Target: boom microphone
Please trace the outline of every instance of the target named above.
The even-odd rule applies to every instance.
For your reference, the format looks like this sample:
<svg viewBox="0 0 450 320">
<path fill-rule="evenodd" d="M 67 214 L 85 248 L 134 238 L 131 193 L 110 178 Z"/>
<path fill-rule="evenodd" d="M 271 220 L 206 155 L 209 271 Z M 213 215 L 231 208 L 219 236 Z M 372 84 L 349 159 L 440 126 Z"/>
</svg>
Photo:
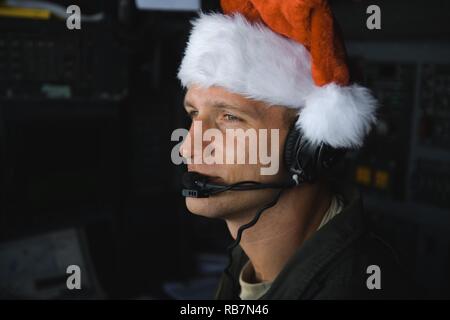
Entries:
<svg viewBox="0 0 450 320">
<path fill-rule="evenodd" d="M 182 180 L 184 187 L 181 194 L 186 197 L 203 198 L 209 197 L 209 196 L 230 190 L 237 191 L 257 190 L 264 189 L 281 189 L 291 187 L 297 184 L 295 180 L 287 183 L 263 183 L 252 181 L 243 181 L 232 184 L 216 184 L 208 182 L 208 177 L 196 172 L 186 172 L 183 176 Z"/>
</svg>

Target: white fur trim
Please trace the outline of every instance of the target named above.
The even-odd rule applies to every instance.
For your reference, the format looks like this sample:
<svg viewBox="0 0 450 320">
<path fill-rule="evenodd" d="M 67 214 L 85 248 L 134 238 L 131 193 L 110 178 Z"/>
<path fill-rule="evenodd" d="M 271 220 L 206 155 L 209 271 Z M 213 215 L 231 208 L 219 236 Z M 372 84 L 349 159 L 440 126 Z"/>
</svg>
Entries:
<svg viewBox="0 0 450 320">
<path fill-rule="evenodd" d="M 300 112 L 296 125 L 300 128 L 311 143 L 317 144 L 323 141 L 334 147 L 352 147 L 354 148 L 362 146 L 364 138 L 369 132 L 372 125 L 376 120 L 375 114 L 377 102 L 368 89 L 355 84 L 344 87 L 332 83 L 322 87 L 318 87 L 306 98 L 306 106 Z"/>
<path fill-rule="evenodd" d="M 201 14 L 199 18 L 193 22 L 193 28 L 178 75 L 183 85 L 187 88 L 194 83 L 206 87 L 216 85 L 253 99 L 267 102 L 274 105 L 282 105 L 297 108 L 304 104 L 304 97 L 312 90 L 314 85 L 310 70 L 311 70 L 309 52 L 301 45 L 277 34 L 261 24 L 250 24 L 240 13 L 231 16 L 219 14 Z"/>
<path fill-rule="evenodd" d="M 199 18 L 193 21 L 193 27 L 182 63 L 179 69 L 178 76 L 185 88 L 195 84 L 203 87 L 220 86 L 232 92 L 240 94 L 248 98 L 265 102 L 271 105 L 279 105 L 302 110 L 298 125 L 312 143 L 325 142 L 333 146 L 347 147 L 360 145 L 369 125 L 373 120 L 374 100 L 365 88 L 351 86 L 355 89 L 328 85 L 321 88 L 315 85 L 311 73 L 311 60 L 309 52 L 302 44 L 277 34 L 262 24 L 251 24 L 240 14 L 226 15 L 201 13 Z M 345 112 L 353 112 L 349 116 Z M 357 132 L 350 131 L 357 128 Z M 356 121 L 353 125 L 350 121 Z"/>
</svg>

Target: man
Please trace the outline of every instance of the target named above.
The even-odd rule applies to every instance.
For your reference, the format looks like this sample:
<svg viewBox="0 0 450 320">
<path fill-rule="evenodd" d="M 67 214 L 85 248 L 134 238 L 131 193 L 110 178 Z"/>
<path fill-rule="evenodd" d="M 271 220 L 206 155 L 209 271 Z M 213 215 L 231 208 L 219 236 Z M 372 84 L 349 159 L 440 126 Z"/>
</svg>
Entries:
<svg viewBox="0 0 450 320">
<path fill-rule="evenodd" d="M 356 193 L 332 185 L 326 170 L 317 171 L 317 167 L 327 167 L 326 154 L 360 147 L 375 120 L 376 102 L 368 90 L 355 84 L 350 85 L 343 44 L 338 36 L 329 6 L 323 0 L 245 1 L 222 0 L 223 14 L 203 14 L 195 22 L 178 76 L 187 90 L 184 107 L 194 122 L 179 152 L 188 161 L 188 171 L 200 173 L 212 184 L 228 186 L 245 181 L 254 181 L 255 185 L 275 184 L 280 187 L 235 192 L 231 189 L 202 198 L 188 197 L 186 203 L 190 212 L 208 217 L 224 219 L 232 235 L 239 243 L 232 252 L 232 264 L 222 278 L 216 295 L 216 299 L 298 299 L 403 298 L 408 285 L 391 248 L 371 231 Z M 261 175 L 262 162 L 250 163 L 250 144 L 239 145 L 216 137 L 213 142 L 202 140 L 201 145 L 192 143 L 200 132 L 196 128 L 199 124 L 203 130 L 212 129 L 226 136 L 228 130 L 278 130 L 280 138 L 256 143 L 271 150 L 273 143 L 282 147 L 277 150 L 278 172 L 270 175 Z M 245 162 L 234 164 L 204 162 L 205 154 L 223 159 L 240 151 L 245 154 Z M 240 229 L 254 219 L 256 212 L 261 214 L 256 223 L 244 231 Z M 302 158 L 310 156 L 314 164 L 307 169 Z M 298 132 L 295 143 L 291 143 L 292 132 Z"/>
</svg>

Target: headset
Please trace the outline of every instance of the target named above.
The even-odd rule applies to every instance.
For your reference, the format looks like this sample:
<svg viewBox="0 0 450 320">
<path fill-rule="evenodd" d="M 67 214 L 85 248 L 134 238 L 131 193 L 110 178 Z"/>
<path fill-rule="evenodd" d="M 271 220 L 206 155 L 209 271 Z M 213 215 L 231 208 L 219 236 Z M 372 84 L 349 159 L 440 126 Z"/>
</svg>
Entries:
<svg viewBox="0 0 450 320">
<path fill-rule="evenodd" d="M 259 209 L 252 220 L 238 229 L 237 235 L 235 240 L 228 248 L 229 263 L 225 270 L 225 274 L 232 280 L 231 270 L 232 262 L 232 254 L 233 250 L 240 242 L 243 231 L 254 225 L 259 219 L 262 213 L 267 209 L 276 205 L 282 193 L 285 189 L 301 185 L 307 183 L 312 183 L 325 172 L 335 166 L 338 161 L 343 157 L 347 150 L 342 148 L 335 148 L 323 142 L 317 145 L 310 143 L 303 134 L 301 128 L 295 127 L 295 120 L 288 133 L 284 147 L 283 160 L 288 172 L 288 177 L 287 181 L 279 183 L 261 183 L 254 181 L 243 181 L 232 184 L 216 184 L 208 182 L 208 177 L 196 172 L 186 172 L 183 176 L 183 182 L 184 188 L 181 193 L 185 197 L 204 198 L 218 194 L 227 191 L 240 191 L 270 189 L 280 189 L 274 199 Z M 235 286 L 234 281 L 231 281 L 234 292 Z"/>
</svg>

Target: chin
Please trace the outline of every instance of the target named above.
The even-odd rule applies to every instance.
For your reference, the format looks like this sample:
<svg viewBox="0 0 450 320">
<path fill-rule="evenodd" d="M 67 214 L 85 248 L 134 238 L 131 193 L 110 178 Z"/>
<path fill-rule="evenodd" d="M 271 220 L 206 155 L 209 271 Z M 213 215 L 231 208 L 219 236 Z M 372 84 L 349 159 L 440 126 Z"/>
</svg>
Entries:
<svg viewBox="0 0 450 320">
<path fill-rule="evenodd" d="M 209 218 L 229 219 L 248 214 L 249 213 L 253 213 L 270 200 L 267 199 L 272 199 L 270 190 L 253 190 L 255 191 L 239 192 L 231 192 L 205 198 L 186 198 L 186 204 L 187 208 L 191 213 Z"/>
<path fill-rule="evenodd" d="M 187 208 L 191 213 L 209 218 L 221 218 L 221 214 L 220 214 L 216 204 L 217 200 L 210 197 L 208 198 L 193 198 L 189 197 L 185 199 Z"/>
<path fill-rule="evenodd" d="M 227 219 L 233 216 L 238 212 L 242 212 L 245 207 L 245 205 L 248 200 L 240 197 L 243 195 L 232 193 L 224 193 L 218 195 L 207 197 L 209 198 L 186 198 L 186 204 L 187 208 L 191 213 L 209 218 Z"/>
</svg>

